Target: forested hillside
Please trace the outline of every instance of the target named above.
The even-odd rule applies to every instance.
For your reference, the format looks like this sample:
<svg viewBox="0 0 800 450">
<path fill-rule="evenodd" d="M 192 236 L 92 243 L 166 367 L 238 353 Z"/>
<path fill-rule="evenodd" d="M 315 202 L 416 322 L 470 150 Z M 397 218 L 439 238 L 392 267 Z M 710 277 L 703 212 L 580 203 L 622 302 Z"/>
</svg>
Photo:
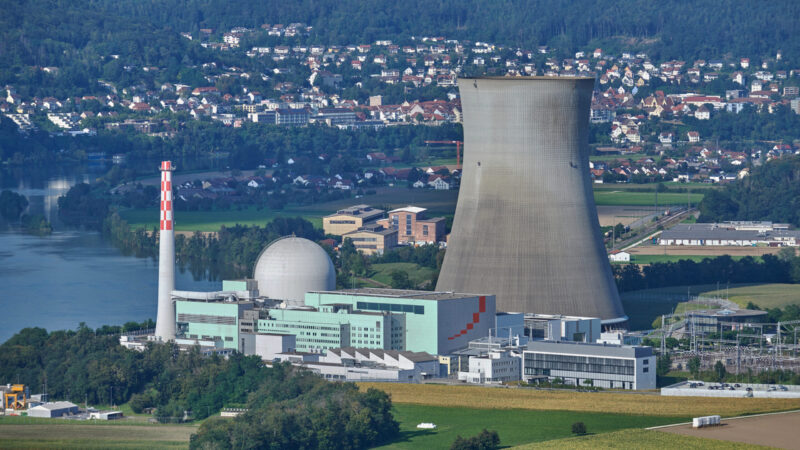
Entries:
<svg viewBox="0 0 800 450">
<path fill-rule="evenodd" d="M 790 223 L 797 227 L 800 226 L 800 157 L 795 156 L 769 162 L 753 170 L 752 174 L 737 182 L 729 184 L 720 190 L 709 190 L 699 206 L 701 214 L 698 221 L 705 222 L 714 222 L 730 220 L 767 220 L 783 223 Z"/>
<path fill-rule="evenodd" d="M 657 59 L 711 57 L 729 54 L 750 58 L 772 55 L 780 48 L 788 59 L 800 54 L 800 34 L 796 33 L 796 18 L 800 16 L 800 3 L 792 0 L 753 2 L 742 0 L 721 3 L 711 0 L 694 1 L 580 0 L 566 2 L 549 0 L 389 1 L 328 0 L 287 2 L 275 0 L 226 2 L 207 0 L 4 0 L 0 17 L 0 83 L 7 82 L 10 69 L 16 65 L 70 67 L 66 63 L 88 65 L 112 75 L 123 68 L 97 66 L 100 55 L 121 54 L 129 61 L 178 69 L 178 62 L 203 62 L 203 50 L 197 43 L 180 38 L 178 33 L 195 31 L 200 28 L 228 29 L 235 26 L 256 27 L 265 24 L 302 22 L 314 27 L 308 42 L 349 44 L 373 42 L 377 39 L 393 39 L 397 42 L 407 41 L 411 35 L 432 35 L 458 39 L 479 40 L 530 48 L 547 44 L 567 53 L 589 45 L 605 44 L 609 51 L 614 47 L 641 48 Z M 77 71 L 67 71 L 64 83 L 80 85 L 88 75 Z"/>
</svg>

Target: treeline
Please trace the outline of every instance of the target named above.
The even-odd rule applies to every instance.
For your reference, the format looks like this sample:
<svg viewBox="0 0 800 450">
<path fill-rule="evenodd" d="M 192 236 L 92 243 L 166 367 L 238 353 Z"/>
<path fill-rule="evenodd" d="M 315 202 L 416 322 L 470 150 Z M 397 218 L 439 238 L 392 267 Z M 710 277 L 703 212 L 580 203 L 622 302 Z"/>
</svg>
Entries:
<svg viewBox="0 0 800 450">
<path fill-rule="evenodd" d="M 761 257 L 763 263 L 750 256 L 735 260 L 728 255 L 711 258 L 706 258 L 699 262 L 687 259 L 674 262 L 656 263 L 641 267 L 633 264 L 611 266 L 619 291 L 627 291 L 683 285 L 691 285 L 721 283 L 800 283 L 800 257 L 794 256 L 794 251 L 783 253 L 780 257 L 768 254 Z"/>
<path fill-rule="evenodd" d="M 362 393 L 353 383 L 330 383 L 308 372 L 296 373 L 287 365 L 272 369 L 270 378 L 261 382 L 259 389 L 252 393 L 247 404 L 249 411 L 231 420 L 216 418 L 204 422 L 189 444 L 191 449 L 222 448 L 259 448 L 282 449 L 290 448 L 319 449 L 350 449 L 369 448 L 392 440 L 399 434 L 399 426 L 391 414 L 391 402 L 387 393 L 371 388 Z"/>
<path fill-rule="evenodd" d="M 278 217 L 267 223 L 262 227 L 257 225 L 249 226 L 238 225 L 231 227 L 222 226 L 216 234 L 207 234 L 196 232 L 190 236 L 180 234 L 175 236 L 175 259 L 181 269 L 188 270 L 197 278 L 206 278 L 214 280 L 252 277 L 254 265 L 259 254 L 269 243 L 281 237 L 293 234 L 314 241 L 320 240 L 324 237 L 321 230 L 315 228 L 311 222 L 301 218 L 290 218 Z M 155 258 L 158 254 L 158 229 L 149 232 L 142 228 L 133 229 L 114 212 L 104 221 L 103 234 L 109 238 L 114 246 L 121 249 L 125 255 Z"/>
<path fill-rule="evenodd" d="M 281 363 L 267 368 L 259 357 L 234 354 L 227 358 L 201 356 L 198 350 L 181 351 L 173 344 L 149 343 L 146 351 L 127 350 L 118 344 L 118 336 L 98 333 L 82 325 L 75 331 L 56 331 L 49 333 L 40 328 L 25 328 L 0 346 L 0 380 L 16 380 L 29 386 L 32 392 L 43 392 L 45 383 L 50 399 L 111 405 L 129 402 L 135 413 L 155 407 L 155 415 L 161 422 L 179 422 L 202 419 L 218 413 L 225 406 L 244 406 L 250 411 L 233 420 L 212 420 L 205 422 L 191 441 L 192 448 L 228 448 L 244 446 L 248 448 L 366 448 L 389 441 L 397 436 L 398 426 L 391 413 L 391 401 L 386 393 L 372 389 L 362 393 L 351 383 L 330 383 L 307 371 Z"/>
<path fill-rule="evenodd" d="M 697 221 L 706 222 L 716 222 L 732 220 L 768 220 L 781 223 L 788 223 L 800 228 L 800 156 L 787 156 L 753 168 L 751 174 L 738 181 L 728 184 L 722 189 L 709 190 L 699 205 L 700 215 Z"/>
</svg>

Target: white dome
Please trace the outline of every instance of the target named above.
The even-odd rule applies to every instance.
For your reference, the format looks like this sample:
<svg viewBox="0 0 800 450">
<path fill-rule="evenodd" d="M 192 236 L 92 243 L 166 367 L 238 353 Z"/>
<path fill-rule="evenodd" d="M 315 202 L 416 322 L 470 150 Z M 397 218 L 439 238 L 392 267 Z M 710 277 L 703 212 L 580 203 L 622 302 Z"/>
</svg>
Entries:
<svg viewBox="0 0 800 450">
<path fill-rule="evenodd" d="M 336 276 L 334 266 L 327 252 L 317 244 L 307 239 L 293 236 L 278 239 L 269 244 L 261 253 L 257 260 L 254 271 L 254 278 L 257 282 L 260 295 L 274 299 L 285 300 L 292 305 L 304 305 L 305 292 L 313 291 L 334 290 L 336 283 Z"/>
</svg>

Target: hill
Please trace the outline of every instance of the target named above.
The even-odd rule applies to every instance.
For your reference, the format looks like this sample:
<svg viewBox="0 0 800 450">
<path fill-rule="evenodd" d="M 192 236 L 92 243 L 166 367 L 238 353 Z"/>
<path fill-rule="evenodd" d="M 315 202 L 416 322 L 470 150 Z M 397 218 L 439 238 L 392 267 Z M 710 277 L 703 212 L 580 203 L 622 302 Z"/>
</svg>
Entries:
<svg viewBox="0 0 800 450">
<path fill-rule="evenodd" d="M 767 220 L 800 226 L 800 156 L 792 156 L 771 161 L 753 169 L 752 174 L 737 182 L 727 185 L 724 189 L 709 191 L 699 205 L 700 215 L 698 222 L 717 222 L 731 220 Z"/>
</svg>

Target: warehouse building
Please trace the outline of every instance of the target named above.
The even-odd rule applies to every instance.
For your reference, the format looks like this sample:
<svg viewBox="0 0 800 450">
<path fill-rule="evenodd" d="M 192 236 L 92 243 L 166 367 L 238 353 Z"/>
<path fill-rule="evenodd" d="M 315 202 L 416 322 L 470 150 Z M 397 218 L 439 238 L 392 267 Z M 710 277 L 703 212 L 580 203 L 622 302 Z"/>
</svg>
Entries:
<svg viewBox="0 0 800 450">
<path fill-rule="evenodd" d="M 788 225 L 769 222 L 726 222 L 724 223 L 711 223 L 679 224 L 668 230 L 663 231 L 658 241 L 660 245 L 724 246 L 750 246 L 765 245 L 774 247 L 793 246 L 798 246 L 800 241 L 800 230 L 788 230 Z"/>
<path fill-rule="evenodd" d="M 535 341 L 529 343 L 523 353 L 523 379 L 527 381 L 546 376 L 551 382 L 559 378 L 563 383 L 578 386 L 595 386 L 605 388 L 630 389 L 656 389 L 656 360 L 651 347 L 565 342 Z"/>
<path fill-rule="evenodd" d="M 29 417 L 44 418 L 56 418 L 68 415 L 77 414 L 79 411 L 78 406 L 70 402 L 63 401 L 57 402 L 45 403 L 28 409 L 27 413 Z"/>
</svg>

